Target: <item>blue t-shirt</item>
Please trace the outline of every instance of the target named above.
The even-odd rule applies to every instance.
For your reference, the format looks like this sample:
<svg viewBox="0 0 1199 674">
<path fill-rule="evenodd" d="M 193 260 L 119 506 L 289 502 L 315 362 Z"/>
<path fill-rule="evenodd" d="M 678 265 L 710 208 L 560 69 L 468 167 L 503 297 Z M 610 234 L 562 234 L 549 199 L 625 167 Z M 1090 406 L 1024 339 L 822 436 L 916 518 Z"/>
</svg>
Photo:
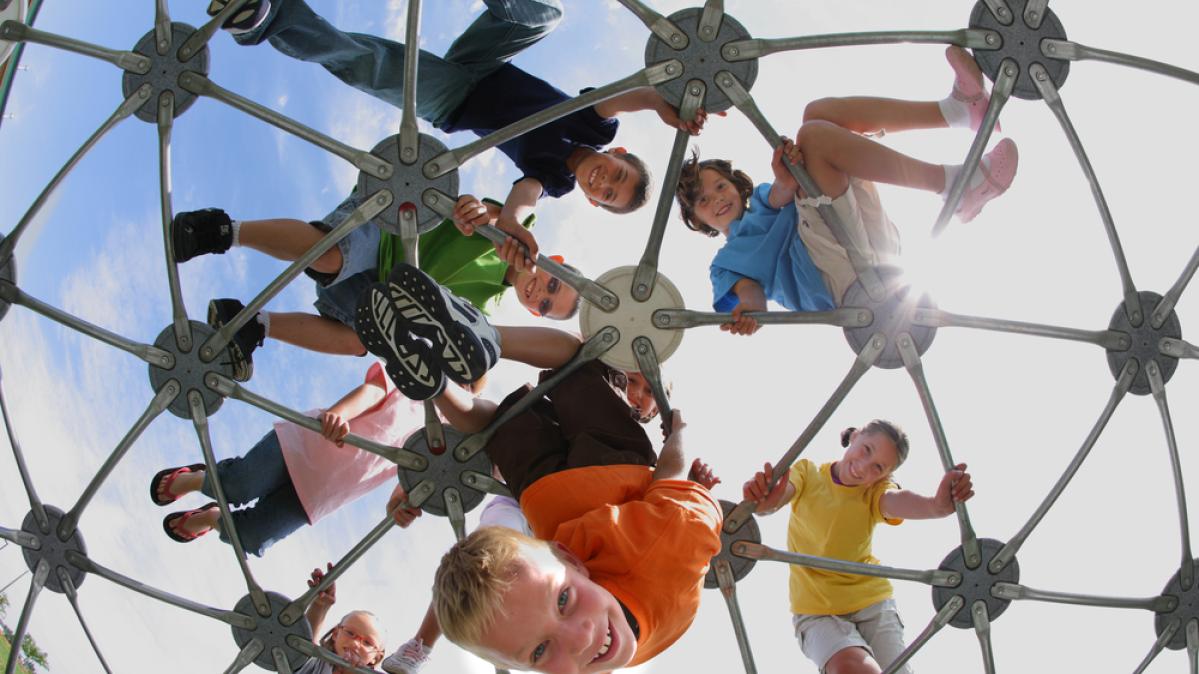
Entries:
<svg viewBox="0 0 1199 674">
<path fill-rule="evenodd" d="M 498 146 L 499 150 L 509 157 L 526 177 L 537 179 L 543 185 L 543 194 L 556 198 L 570 192 L 575 186 L 575 177 L 566 166 L 566 158 L 580 146 L 598 150 L 613 141 L 618 127 L 617 120 L 600 117 L 591 106 L 549 123 Z M 483 136 L 535 113 L 570 99 L 564 92 L 510 64 L 506 64 L 478 82 L 472 92 L 441 128 L 447 132 L 468 130 Z"/>
<path fill-rule="evenodd" d="M 834 309 L 835 305 L 819 270 L 812 261 L 797 231 L 797 209 L 792 201 L 779 210 L 769 206 L 768 197 L 771 184 L 761 184 L 751 194 L 749 206 L 740 219 L 731 222 L 726 242 L 713 259 L 710 269 L 715 311 L 731 312 L 740 302 L 732 287 L 740 280 L 747 277 L 761 285 L 767 298 L 793 311 L 818 311 Z"/>
</svg>

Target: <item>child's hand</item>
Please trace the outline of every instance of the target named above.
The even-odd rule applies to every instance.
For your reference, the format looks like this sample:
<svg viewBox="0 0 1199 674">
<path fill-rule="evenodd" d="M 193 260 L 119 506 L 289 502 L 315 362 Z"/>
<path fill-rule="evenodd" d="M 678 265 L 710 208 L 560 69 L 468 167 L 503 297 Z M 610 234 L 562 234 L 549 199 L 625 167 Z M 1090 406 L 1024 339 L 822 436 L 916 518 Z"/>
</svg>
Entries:
<svg viewBox="0 0 1199 674">
<path fill-rule="evenodd" d="M 679 130 L 687 131 L 690 135 L 697 136 L 705 126 L 709 114 L 702 108 L 697 109 L 696 118 L 692 121 L 686 121 L 682 120 L 677 109 L 661 98 L 661 103 L 654 107 L 660 118 L 666 125 Z M 719 112 L 717 116 L 726 116 L 725 112 Z"/>
<path fill-rule="evenodd" d="M 953 470 L 947 471 L 942 478 L 936 494 L 934 500 L 942 515 L 946 516 L 954 512 L 956 502 L 964 502 L 970 499 L 973 495 L 971 475 L 966 471 L 966 464 L 962 463 L 956 465 Z"/>
<path fill-rule="evenodd" d="M 798 182 L 784 163 L 784 159 L 792 165 L 802 165 L 802 155 L 798 146 L 789 138 L 783 137 L 782 144 L 775 149 L 772 157 L 771 164 L 776 186 L 793 196 L 798 189 Z"/>
<path fill-rule="evenodd" d="M 692 463 L 688 477 L 688 479 L 701 485 L 707 489 L 711 490 L 714 486 L 721 483 L 721 479 L 715 475 L 711 468 L 698 457 Z"/>
<path fill-rule="evenodd" d="M 757 332 L 761 326 L 752 316 L 742 315 L 747 312 L 758 311 L 762 311 L 766 309 L 764 303 L 760 306 L 751 306 L 745 302 L 741 302 L 732 313 L 733 318 L 732 322 L 720 325 L 720 330 L 729 332 L 734 335 L 751 335 Z"/>
<path fill-rule="evenodd" d="M 344 446 L 344 437 L 349 434 L 350 430 L 349 422 L 343 418 L 340 414 L 330 411 L 324 411 L 320 418 L 322 426 L 322 435 L 327 439 L 334 443 L 339 447 Z"/>
<path fill-rule="evenodd" d="M 770 481 L 773 476 L 773 466 L 767 462 L 764 466 L 764 470 L 755 474 L 753 478 L 743 485 L 743 499 L 757 503 L 756 512 L 776 510 L 789 484 L 786 478 L 779 479 L 771 490 Z"/>
<path fill-rule="evenodd" d="M 407 504 L 408 497 L 401 483 L 397 484 L 388 501 L 386 508 L 388 514 L 390 514 L 397 524 L 402 528 L 408 527 L 416 518 L 420 516 L 422 511 L 418 508 L 409 507 Z"/>
<path fill-rule="evenodd" d="M 327 588 L 318 593 L 317 597 L 313 601 L 312 605 L 322 611 L 326 611 L 336 602 L 336 594 L 335 583 L 331 583 Z M 323 580 L 325 573 L 317 567 L 311 572 L 311 577 L 307 582 L 309 588 L 315 588 Z M 327 563 L 327 568 L 330 573 L 333 569 L 332 563 Z"/>
<path fill-rule="evenodd" d="M 495 226 L 502 231 L 509 235 L 504 244 L 496 246 L 500 258 L 519 271 L 528 270 L 535 270 L 535 263 L 538 253 L 538 245 L 533 234 L 514 220 L 502 214 L 497 220 Z"/>
<path fill-rule="evenodd" d="M 466 194 L 459 197 L 453 212 L 453 221 L 456 227 L 466 236 L 473 235 L 475 227 L 490 224 L 491 220 L 490 213 L 485 205 L 472 195 Z"/>
</svg>

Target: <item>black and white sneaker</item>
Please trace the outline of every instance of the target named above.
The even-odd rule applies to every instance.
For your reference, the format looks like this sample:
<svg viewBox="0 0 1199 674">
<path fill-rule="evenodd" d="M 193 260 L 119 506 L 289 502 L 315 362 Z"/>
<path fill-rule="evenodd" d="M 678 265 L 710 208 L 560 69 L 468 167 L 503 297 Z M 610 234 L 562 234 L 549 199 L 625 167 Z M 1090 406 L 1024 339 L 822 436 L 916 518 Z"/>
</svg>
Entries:
<svg viewBox="0 0 1199 674">
<path fill-rule="evenodd" d="M 171 236 L 176 262 L 185 262 L 199 255 L 213 253 L 222 254 L 230 249 L 233 239 L 232 221 L 222 209 L 209 208 L 196 211 L 180 212 L 175 215 L 171 223 Z"/>
<path fill-rule="evenodd" d="M 394 267 L 389 277 L 387 289 L 393 306 L 412 332 L 431 341 L 434 347 L 433 354 L 441 368 L 450 379 L 463 384 L 475 381 L 495 365 L 500 355 L 500 339 L 497 331 L 473 305 L 448 291 L 423 272 L 407 263 L 400 263 Z"/>
<path fill-rule="evenodd" d="M 375 282 L 360 296 L 355 318 L 355 329 L 362 343 L 370 352 L 383 360 L 388 375 L 403 395 L 414 400 L 426 400 L 440 394 L 445 388 L 446 378 L 433 355 L 433 348 L 424 340 L 411 334 L 401 321 L 383 284 Z"/>
<path fill-rule="evenodd" d="M 234 33 L 246 32 L 258 27 L 266 17 L 270 10 L 270 0 L 249 0 L 231 17 L 223 23 L 221 27 Z M 231 4 L 232 0 L 211 0 L 206 12 L 210 16 L 217 16 L 227 5 Z"/>
<path fill-rule="evenodd" d="M 233 379 L 242 382 L 249 381 L 253 373 L 252 353 L 257 347 L 262 345 L 265 337 L 265 327 L 254 317 L 239 329 L 234 335 L 227 348 L 233 370 Z M 214 299 L 209 302 L 208 307 L 207 321 L 209 325 L 218 330 L 231 321 L 245 306 L 237 299 Z"/>
</svg>

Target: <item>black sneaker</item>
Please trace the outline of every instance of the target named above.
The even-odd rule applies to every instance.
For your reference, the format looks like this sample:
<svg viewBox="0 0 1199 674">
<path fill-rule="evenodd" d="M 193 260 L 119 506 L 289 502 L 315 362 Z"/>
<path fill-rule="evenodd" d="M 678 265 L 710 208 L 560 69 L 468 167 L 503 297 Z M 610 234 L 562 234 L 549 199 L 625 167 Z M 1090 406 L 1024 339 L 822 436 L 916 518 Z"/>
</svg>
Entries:
<svg viewBox="0 0 1199 674">
<path fill-rule="evenodd" d="M 474 306 L 445 289 L 425 273 L 407 263 L 400 263 L 393 268 L 388 281 L 388 291 L 393 305 L 412 332 L 431 341 L 435 347 L 433 354 L 441 368 L 450 379 L 463 384 L 475 381 L 495 365 L 500 353 L 498 332 Z"/>
<path fill-rule="evenodd" d="M 199 255 L 213 253 L 222 254 L 231 248 L 233 238 L 232 221 L 222 209 L 209 208 L 195 211 L 177 213 L 171 221 L 171 234 L 176 262 L 185 262 Z"/>
<path fill-rule="evenodd" d="M 248 31 L 254 29 L 264 20 L 270 9 L 270 0 L 249 0 L 231 17 L 222 24 L 222 28 L 229 30 L 235 33 Z M 216 16 L 233 0 L 212 0 L 207 9 L 207 15 Z"/>
<path fill-rule="evenodd" d="M 375 283 L 361 294 L 356 312 L 355 329 L 363 345 L 372 353 L 384 361 L 386 372 L 403 395 L 414 400 L 426 400 L 440 394 L 446 386 L 446 376 L 438 366 L 431 347 L 425 340 L 414 336 L 403 326 L 383 284 Z"/>
<path fill-rule="evenodd" d="M 254 317 L 235 333 L 227 348 L 233 370 L 233 379 L 242 382 L 249 381 L 253 373 L 252 353 L 257 347 L 262 345 L 265 337 L 265 327 Z M 245 306 L 237 299 L 214 299 L 209 302 L 207 320 L 208 324 L 218 330 L 231 321 Z"/>
</svg>

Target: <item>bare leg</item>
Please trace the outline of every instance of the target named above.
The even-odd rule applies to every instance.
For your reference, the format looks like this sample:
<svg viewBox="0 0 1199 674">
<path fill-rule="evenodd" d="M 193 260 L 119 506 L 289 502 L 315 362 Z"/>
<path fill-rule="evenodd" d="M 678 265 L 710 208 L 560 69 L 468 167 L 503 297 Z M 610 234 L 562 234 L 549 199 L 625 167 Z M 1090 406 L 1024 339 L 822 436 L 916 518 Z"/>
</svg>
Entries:
<svg viewBox="0 0 1199 674">
<path fill-rule="evenodd" d="M 825 671 L 829 674 L 877 674 L 882 671 L 879 666 L 865 649 L 858 647 L 849 647 L 836 652 L 825 666 Z"/>
<path fill-rule="evenodd" d="M 501 337 L 501 357 L 545 369 L 561 367 L 570 361 L 579 350 L 580 340 L 572 334 L 554 328 L 536 327 L 517 327 L 495 326 Z"/>
<path fill-rule="evenodd" d="M 420 639 L 426 647 L 431 648 L 433 647 L 442 634 L 432 604 L 430 604 L 428 608 L 425 616 L 414 638 Z"/>
<path fill-rule="evenodd" d="M 312 351 L 337 355 L 363 355 L 367 352 L 353 329 L 337 321 L 313 314 L 290 312 L 281 313 L 271 312 L 269 337 Z"/>
<path fill-rule="evenodd" d="M 877 135 L 881 132 L 893 133 L 907 130 L 944 128 L 949 127 L 941 112 L 938 101 L 921 102 L 886 98 L 856 96 L 855 97 L 825 98 L 811 102 L 806 106 L 803 119 L 805 123 L 820 120 L 827 121 L 860 134 Z"/>
<path fill-rule="evenodd" d="M 798 142 L 806 169 L 824 193 L 835 199 L 847 190 L 849 177 L 913 188 L 938 193 L 945 189 L 945 172 L 940 165 L 920 161 L 882 145 L 854 132 L 826 121 L 805 122 L 798 135 Z"/>
<path fill-rule="evenodd" d="M 306 222 L 292 219 L 268 219 L 268 220 L 241 221 L 238 237 L 240 244 L 281 260 L 293 261 L 299 258 L 325 236 L 325 233 Z M 342 264 L 342 256 L 338 247 L 334 246 L 316 260 L 310 267 L 317 272 L 335 274 L 340 271 Z"/>
</svg>

